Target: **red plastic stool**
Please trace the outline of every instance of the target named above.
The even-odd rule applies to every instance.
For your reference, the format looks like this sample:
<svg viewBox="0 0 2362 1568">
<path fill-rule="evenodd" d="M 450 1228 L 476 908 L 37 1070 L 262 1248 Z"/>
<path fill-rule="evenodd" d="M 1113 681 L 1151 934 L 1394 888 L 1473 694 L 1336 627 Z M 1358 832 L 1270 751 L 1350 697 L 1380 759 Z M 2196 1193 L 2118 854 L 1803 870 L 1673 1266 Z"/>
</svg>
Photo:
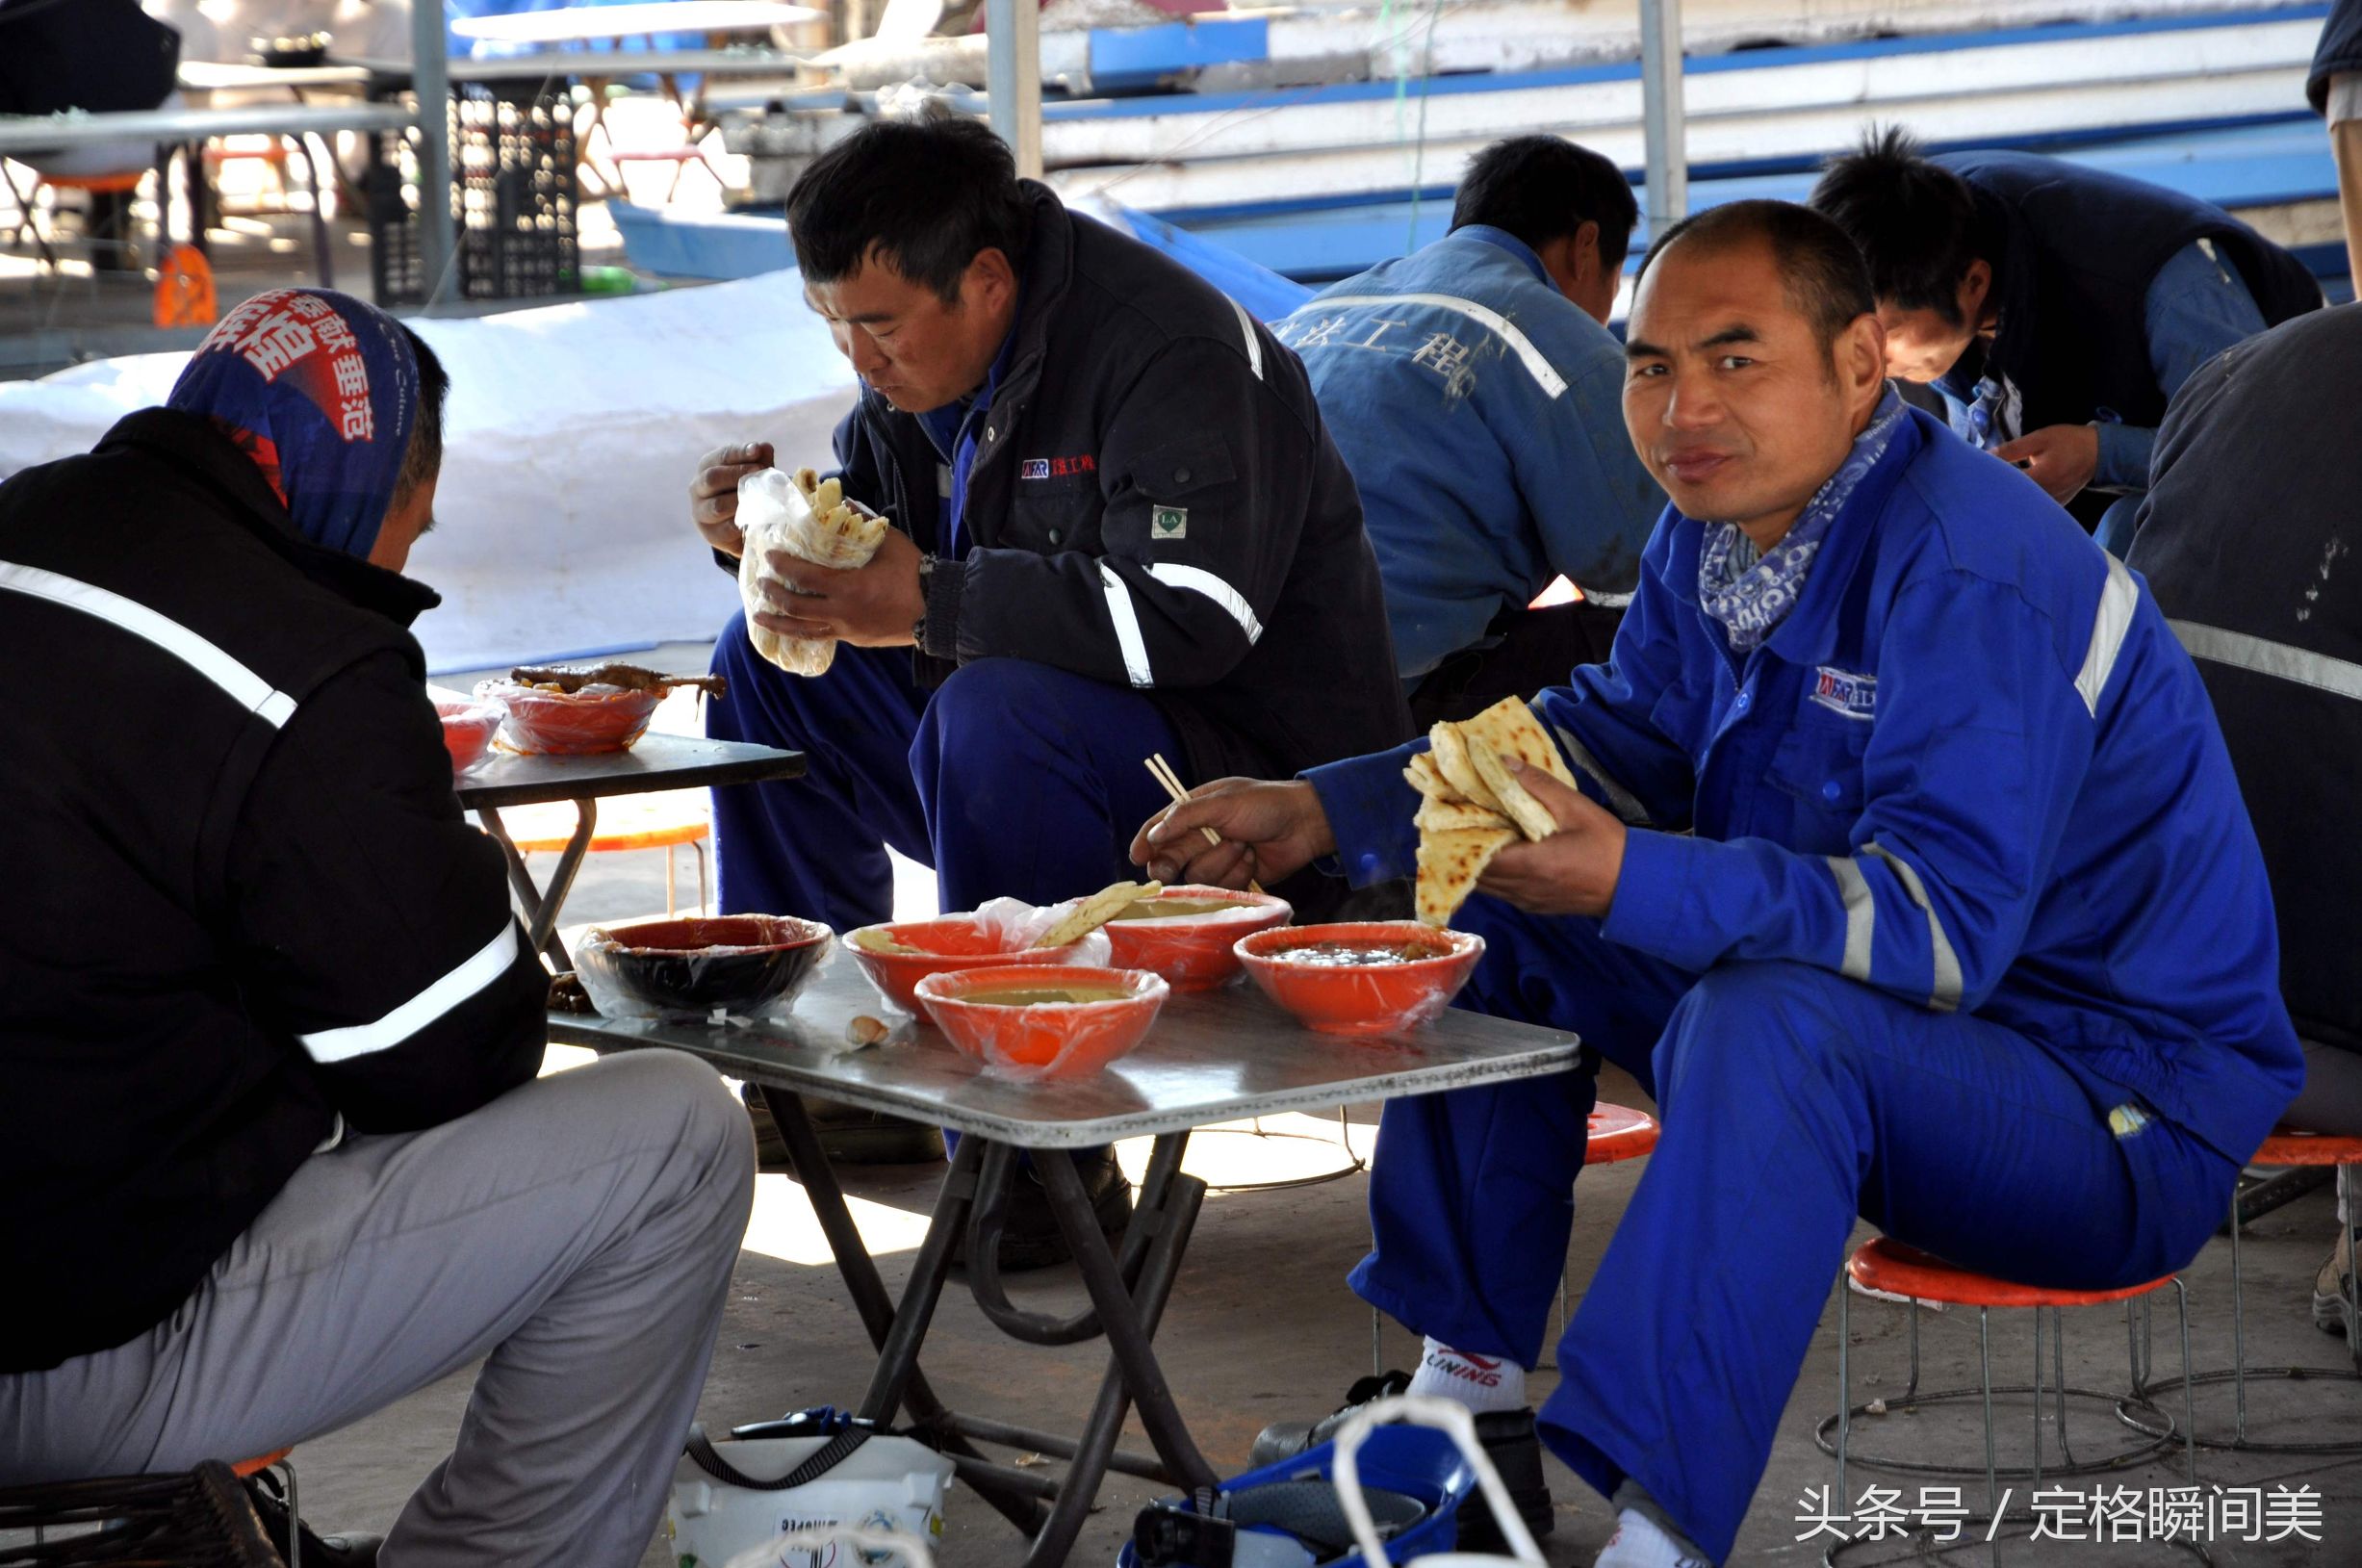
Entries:
<svg viewBox="0 0 2362 1568">
<path fill-rule="evenodd" d="M 2231 1368 L 2194 1374 L 2189 1380 L 2197 1385 L 2235 1384 L 2235 1427 L 2230 1439 L 2198 1437 L 2202 1447 L 2256 1452 L 2349 1454 L 2362 1453 L 2362 1440 L 2313 1442 L 2258 1442 L 2247 1437 L 2246 1381 L 2251 1377 L 2298 1381 L 2322 1380 L 2362 1382 L 2362 1305 L 2353 1298 L 2362 1293 L 2354 1275 L 2349 1275 L 2345 1307 L 2347 1344 L 2351 1369 L 2300 1367 L 2247 1368 L 2245 1359 L 2241 1226 L 2235 1192 L 2230 1220 L 2235 1359 Z M 2335 1167 L 2338 1195 L 2349 1218 L 2344 1222 L 2350 1249 L 2362 1225 L 2362 1214 L 2357 1212 L 2351 1173 L 2362 1164 L 2362 1139 L 2323 1135 L 2284 1128 L 2268 1137 L 2249 1163 L 2276 1167 Z M 2149 1385 L 2136 1383 L 2136 1393 L 2146 1400 Z"/>
<path fill-rule="evenodd" d="M 1990 1523 L 2000 1508 L 1998 1479 L 2028 1479 L 2037 1490 L 2045 1475 L 2062 1478 L 2116 1469 L 2171 1445 L 2176 1424 L 2147 1398 L 2139 1363 L 2134 1364 L 2133 1393 L 2125 1396 L 2070 1388 L 2065 1381 L 2062 1309 L 2137 1300 L 2169 1286 L 2175 1291 L 2184 1354 L 2184 1418 L 2180 1432 L 2193 1485 L 2196 1480 L 2189 1363 L 2187 1291 L 2177 1274 L 2115 1290 L 2080 1291 L 2028 1286 L 1964 1269 L 1884 1236 L 1859 1247 L 1847 1263 L 1846 1273 L 1864 1288 L 1906 1298 L 1911 1302 L 1909 1384 L 1901 1397 L 1884 1401 L 1885 1411 L 1913 1410 L 1978 1396 L 1983 1407 L 1988 1512 L 1972 1522 Z M 1979 1386 L 1920 1394 L 1918 1316 L 1921 1300 L 1977 1307 L 1980 1351 Z M 1838 1330 L 1840 1409 L 1815 1427 L 1815 1443 L 1837 1461 L 1837 1498 L 1845 1499 L 1848 1460 L 1883 1470 L 1919 1475 L 1974 1476 L 1977 1468 L 1851 1453 L 1851 1419 L 1869 1413 L 1869 1405 L 1853 1406 L 1850 1395 L 1850 1288 L 1840 1285 Z M 1990 1380 L 1990 1311 L 1995 1308 L 2032 1308 L 2035 1315 L 2034 1382 L 1997 1387 Z M 2143 1437 L 2143 1443 L 2099 1458 L 2077 1461 L 2067 1442 L 2067 1410 L 2069 1398 L 2107 1402 L 2121 1423 Z M 2033 1395 L 2036 1439 L 2030 1465 L 2002 1468 L 1996 1461 L 1992 1402 L 1994 1393 Z M 2053 1394 L 2062 1464 L 2045 1468 L 2042 1457 L 2043 1370 L 2041 1312 L 2052 1312 Z M 1821 1559 L 1833 1567 L 1846 1546 L 1872 1544 L 1864 1538 L 1832 1545 Z M 2135 1410 L 2154 1418 L 2154 1423 L 2136 1418 Z"/>
</svg>

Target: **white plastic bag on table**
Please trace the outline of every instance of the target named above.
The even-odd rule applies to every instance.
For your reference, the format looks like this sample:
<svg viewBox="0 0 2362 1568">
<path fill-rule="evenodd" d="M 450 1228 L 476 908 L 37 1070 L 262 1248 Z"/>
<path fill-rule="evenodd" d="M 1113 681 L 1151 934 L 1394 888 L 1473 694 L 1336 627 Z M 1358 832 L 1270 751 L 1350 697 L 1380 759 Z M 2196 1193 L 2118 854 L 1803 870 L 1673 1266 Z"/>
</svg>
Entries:
<svg viewBox="0 0 2362 1568">
<path fill-rule="evenodd" d="M 786 591 L 766 566 L 769 553 L 777 551 L 831 569 L 851 570 L 868 564 L 888 527 L 884 520 L 861 512 L 852 527 L 840 528 L 824 524 L 793 476 L 773 467 L 747 476 L 740 483 L 737 518 L 744 539 L 738 576 L 750 640 L 758 654 L 788 673 L 814 677 L 826 672 L 834 661 L 834 640 L 789 637 L 755 624 L 752 617 L 772 607 L 762 592 L 764 584 Z"/>
<path fill-rule="evenodd" d="M 998 939 L 1002 951 L 1013 953 L 1030 949 L 1080 906 L 1082 899 L 1069 899 L 1054 905 L 1036 907 L 1017 899 L 1005 897 L 989 900 L 975 911 L 973 916 L 980 930 Z M 1057 957 L 1044 957 L 1043 962 L 1089 967 L 1109 967 L 1112 963 L 1112 944 L 1103 926 L 1064 948 L 1055 950 Z"/>
<path fill-rule="evenodd" d="M 1504 1536 L 1510 1556 L 1462 1552 L 1431 1554 L 1414 1558 L 1404 1568 L 1544 1568 L 1545 1561 L 1506 1487 L 1476 1436 L 1472 1409 L 1458 1401 L 1434 1396 L 1390 1396 L 1362 1406 L 1341 1427 L 1334 1439 L 1333 1477 L 1337 1495 L 1365 1563 L 1389 1562 L 1359 1481 L 1358 1451 L 1374 1427 L 1398 1420 L 1440 1429 L 1449 1434 L 1476 1473 L 1479 1486 Z"/>
</svg>

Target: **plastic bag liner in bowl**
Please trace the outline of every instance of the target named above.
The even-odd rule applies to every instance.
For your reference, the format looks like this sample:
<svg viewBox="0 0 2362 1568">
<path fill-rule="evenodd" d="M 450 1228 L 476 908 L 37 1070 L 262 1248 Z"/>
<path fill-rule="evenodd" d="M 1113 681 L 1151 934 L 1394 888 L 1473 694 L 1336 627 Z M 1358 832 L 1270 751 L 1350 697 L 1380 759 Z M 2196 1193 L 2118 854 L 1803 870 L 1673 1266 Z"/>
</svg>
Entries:
<svg viewBox="0 0 2362 1568">
<path fill-rule="evenodd" d="M 441 701 L 435 704 L 441 721 L 444 742 L 450 757 L 455 777 L 484 759 L 503 717 L 501 707 L 488 701 L 461 702 Z"/>
<path fill-rule="evenodd" d="M 521 754 L 583 755 L 626 750 L 641 737 L 665 695 L 661 690 L 638 691 L 593 683 L 572 693 L 497 679 L 478 683 L 475 694 L 479 699 L 499 704 L 505 715 L 497 738 L 502 747 Z"/>
<path fill-rule="evenodd" d="M 1147 1036 L 1171 990 L 1164 979 L 1146 971 L 1055 964 L 982 968 L 930 975 L 916 984 L 916 994 L 931 1018 L 962 1053 L 979 1061 L 988 1074 L 1021 1081 L 1088 1076 L 1134 1049 Z"/>
<path fill-rule="evenodd" d="M 1039 908 L 1012 898 L 997 898 L 972 913 L 864 927 L 846 934 L 848 951 L 888 1006 L 914 1015 L 922 1011 L 913 988 L 930 974 L 1022 964 L 1107 966 L 1111 963 L 1109 938 L 1104 928 L 1060 948 L 1033 946 L 1080 903 L 1080 899 Z"/>
<path fill-rule="evenodd" d="M 734 1022 L 776 1022 L 788 1016 L 797 994 L 817 969 L 834 940 L 826 925 L 790 916 L 746 915 L 674 918 L 589 930 L 573 947 L 576 972 L 598 1012 L 607 1018 L 685 1022 L 713 1020 L 718 1014 Z"/>
</svg>

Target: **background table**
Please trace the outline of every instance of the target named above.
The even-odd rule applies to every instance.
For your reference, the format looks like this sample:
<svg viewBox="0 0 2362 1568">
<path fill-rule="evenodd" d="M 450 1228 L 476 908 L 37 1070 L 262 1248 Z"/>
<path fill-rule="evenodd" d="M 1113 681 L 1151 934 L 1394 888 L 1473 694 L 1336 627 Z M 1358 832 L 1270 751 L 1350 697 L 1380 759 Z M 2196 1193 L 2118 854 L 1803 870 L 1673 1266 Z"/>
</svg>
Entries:
<svg viewBox="0 0 2362 1568">
<path fill-rule="evenodd" d="M 529 13 L 454 19 L 450 30 L 461 38 L 508 43 L 559 44 L 655 34 L 757 32 L 821 19 L 827 13 L 811 7 L 765 0 L 677 0 L 673 3 L 574 7 Z"/>
<path fill-rule="evenodd" d="M 906 1408 L 979 1495 L 1031 1537 L 1027 1568 L 1054 1568 L 1065 1559 L 1109 1468 L 1194 1490 L 1218 1480 L 1190 1435 L 1150 1347 L 1206 1189 L 1178 1170 L 1192 1128 L 1267 1113 L 1315 1110 L 1570 1070 L 1580 1061 L 1580 1041 L 1569 1034 L 1457 1012 L 1407 1035 L 1349 1041 L 1311 1033 L 1244 987 L 1172 997 L 1148 1039 L 1134 1053 L 1089 1078 L 1025 1086 L 987 1075 L 929 1024 L 903 1020 L 885 1043 L 847 1055 L 842 1044 L 856 1015 L 891 1016 L 849 955 L 833 952 L 786 1021 L 756 1027 L 643 1024 L 552 1015 L 551 1040 L 604 1051 L 662 1045 L 683 1050 L 760 1088 L 879 1357 L 858 1413 L 884 1424 Z M 988 1319 L 1018 1342 L 1060 1347 L 1105 1335 L 1111 1360 L 1084 1430 L 1075 1437 L 958 1414 L 934 1396 L 917 1360 L 963 1231 L 969 1289 Z M 899 1304 L 889 1298 L 799 1098 L 806 1092 L 940 1124 L 962 1134 Z M 1015 1308 L 1003 1291 L 995 1259 L 1013 1172 L 1028 1151 L 1080 1271 L 1090 1308 L 1064 1320 Z M 1065 1152 L 1138 1135 L 1155 1139 L 1131 1222 L 1115 1250 L 1099 1233 L 1081 1176 Z M 1019 1448 L 1068 1461 L 1063 1481 L 986 1458 L 976 1442 Z M 1116 1437 L 1136 1401 L 1155 1453 L 1119 1452 Z"/>
<path fill-rule="evenodd" d="M 595 833 L 599 799 L 680 788 L 706 787 L 797 778 L 806 770 L 804 754 L 748 743 L 702 739 L 652 733 L 624 752 L 576 756 L 496 754 L 457 782 L 458 799 L 503 850 L 512 887 L 525 913 L 532 944 L 563 970 L 572 963 L 555 932 L 558 914 Z M 562 801 L 576 805 L 577 827 L 544 889 L 536 889 L 523 860 L 500 819 L 500 808 Z"/>
</svg>

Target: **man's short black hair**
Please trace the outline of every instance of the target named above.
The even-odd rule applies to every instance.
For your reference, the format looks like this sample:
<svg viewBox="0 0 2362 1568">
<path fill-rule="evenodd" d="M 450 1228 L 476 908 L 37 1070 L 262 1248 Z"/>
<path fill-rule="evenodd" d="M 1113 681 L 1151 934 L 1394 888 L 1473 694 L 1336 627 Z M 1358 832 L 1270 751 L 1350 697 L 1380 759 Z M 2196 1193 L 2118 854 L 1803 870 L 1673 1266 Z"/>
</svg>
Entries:
<svg viewBox="0 0 2362 1568">
<path fill-rule="evenodd" d="M 957 300 L 963 276 L 975 257 L 987 248 L 999 248 L 1014 267 L 1021 264 L 1030 211 L 1009 148 L 981 121 L 934 111 L 918 120 L 878 120 L 817 157 L 798 179 L 787 197 L 787 222 L 800 268 L 807 282 L 831 283 L 859 272 L 874 252 L 898 274 L 949 301 Z"/>
<path fill-rule="evenodd" d="M 407 324 L 397 321 L 397 326 L 415 357 L 419 381 L 419 405 L 413 430 L 396 484 L 394 504 L 398 505 L 439 474 L 444 452 L 443 431 L 444 412 L 451 379 L 436 355 Z"/>
<path fill-rule="evenodd" d="M 1639 212 L 1630 182 L 1611 161 L 1594 151 L 1555 136 L 1532 135 L 1503 140 L 1483 149 L 1471 162 L 1457 188 L 1451 228 L 1480 223 L 1500 228 L 1538 251 L 1548 242 L 1576 234 L 1586 220 L 1597 224 L 1601 259 L 1610 269 L 1623 266 Z"/>
<path fill-rule="evenodd" d="M 1769 245 L 1790 300 L 1809 319 L 1825 348 L 1861 316 L 1875 313 L 1876 303 L 1862 256 L 1833 220 L 1802 205 L 1764 199 L 1749 199 L 1712 207 L 1674 224 L 1654 242 L 1642 264 L 1639 277 L 1673 244 L 1688 243 L 1720 250 L 1755 242 Z"/>
<path fill-rule="evenodd" d="M 1811 207 L 1834 220 L 1851 238 L 1865 258 L 1877 298 L 1906 310 L 1929 309 L 1955 328 L 1963 324 L 1958 293 L 1962 279 L 1978 255 L 1979 218 L 1973 192 L 1960 175 L 1928 160 L 1919 141 L 1900 126 L 1871 127 L 1856 151 L 1831 159 L 1809 199 Z"/>
</svg>

